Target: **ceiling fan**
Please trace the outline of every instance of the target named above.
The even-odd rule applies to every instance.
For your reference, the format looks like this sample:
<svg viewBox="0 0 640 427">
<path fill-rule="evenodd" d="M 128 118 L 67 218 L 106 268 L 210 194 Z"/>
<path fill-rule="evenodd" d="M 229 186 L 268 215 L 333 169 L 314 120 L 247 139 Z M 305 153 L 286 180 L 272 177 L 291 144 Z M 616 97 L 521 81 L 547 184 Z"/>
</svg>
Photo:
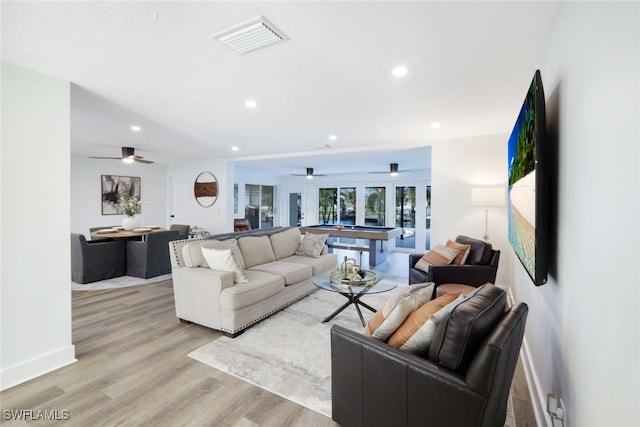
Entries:
<svg viewBox="0 0 640 427">
<path fill-rule="evenodd" d="M 131 147 L 121 147 L 122 151 L 122 157 L 89 157 L 96 159 L 114 159 L 121 160 L 126 163 L 132 163 L 136 162 L 138 163 L 151 164 L 155 162 L 143 159 L 143 157 L 135 155 L 135 148 Z"/>
<path fill-rule="evenodd" d="M 308 179 L 313 179 L 314 176 L 325 176 L 327 175 L 318 174 L 314 174 L 314 169 L 312 168 L 306 168 L 306 174 L 290 174 L 293 176 L 304 176 Z"/>
</svg>

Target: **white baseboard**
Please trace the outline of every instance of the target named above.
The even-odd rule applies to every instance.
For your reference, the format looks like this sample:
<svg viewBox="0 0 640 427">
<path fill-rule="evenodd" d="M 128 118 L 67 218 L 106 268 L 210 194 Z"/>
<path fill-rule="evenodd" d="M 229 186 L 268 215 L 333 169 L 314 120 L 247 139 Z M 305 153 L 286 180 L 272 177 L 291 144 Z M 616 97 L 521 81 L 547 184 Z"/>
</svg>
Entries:
<svg viewBox="0 0 640 427">
<path fill-rule="evenodd" d="M 541 389 L 535 369 L 530 357 L 529 347 L 527 344 L 526 340 L 523 340 L 522 350 L 520 355 L 523 365 L 528 388 L 533 408 L 537 426 L 543 426 L 552 427 L 551 421 L 546 412 L 546 397 Z"/>
<path fill-rule="evenodd" d="M 553 427 L 546 412 L 546 397 L 542 391 L 539 383 L 534 364 L 532 363 L 530 350 L 525 336 L 523 342 L 520 357 L 523 365 L 527 386 L 532 404 L 537 426 L 542 426 Z M 510 288 L 502 287 L 507 293 L 509 304 L 513 306 L 514 300 L 513 295 Z"/>
<path fill-rule="evenodd" d="M 50 353 L 39 356 L 12 366 L 7 367 L 0 371 L 0 391 L 2 391 L 32 379 L 50 372 L 68 365 L 77 361 L 75 357 L 75 346 L 71 345 Z"/>
</svg>

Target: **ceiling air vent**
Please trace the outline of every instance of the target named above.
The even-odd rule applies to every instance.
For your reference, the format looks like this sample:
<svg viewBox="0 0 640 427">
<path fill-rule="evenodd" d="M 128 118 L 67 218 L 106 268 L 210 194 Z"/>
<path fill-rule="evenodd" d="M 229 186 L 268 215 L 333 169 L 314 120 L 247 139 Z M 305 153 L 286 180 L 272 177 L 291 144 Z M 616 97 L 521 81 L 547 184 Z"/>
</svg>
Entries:
<svg viewBox="0 0 640 427">
<path fill-rule="evenodd" d="M 261 15 L 260 15 L 252 19 L 211 36 L 238 53 L 243 54 L 288 38 L 283 33 Z"/>
</svg>

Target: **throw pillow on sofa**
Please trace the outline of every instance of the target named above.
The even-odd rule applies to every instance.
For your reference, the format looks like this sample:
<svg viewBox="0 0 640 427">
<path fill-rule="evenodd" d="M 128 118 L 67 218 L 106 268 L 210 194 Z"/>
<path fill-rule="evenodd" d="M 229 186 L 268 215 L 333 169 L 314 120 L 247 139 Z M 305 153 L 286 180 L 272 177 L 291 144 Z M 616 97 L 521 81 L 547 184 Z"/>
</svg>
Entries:
<svg viewBox="0 0 640 427">
<path fill-rule="evenodd" d="M 245 283 L 249 281 L 244 271 L 239 266 L 233 254 L 231 249 L 219 249 L 202 247 L 201 250 L 204 257 L 210 269 L 225 271 L 229 271 L 234 273 L 234 283 Z"/>
<path fill-rule="evenodd" d="M 431 282 L 427 283 L 413 285 L 401 293 L 392 297 L 385 303 L 384 307 L 376 312 L 370 319 L 365 328 L 365 334 L 381 340 L 386 341 L 400 326 L 411 313 L 423 304 L 431 299 L 434 288 L 434 284 Z"/>
<path fill-rule="evenodd" d="M 329 235 L 327 234 L 315 234 L 307 233 L 300 242 L 296 251 L 294 255 L 302 255 L 316 258 L 319 257 Z"/>
<path fill-rule="evenodd" d="M 458 249 L 448 247 L 441 244 L 438 244 L 430 250 L 416 263 L 415 268 L 428 273 L 431 265 L 449 265 L 459 253 Z"/>
</svg>

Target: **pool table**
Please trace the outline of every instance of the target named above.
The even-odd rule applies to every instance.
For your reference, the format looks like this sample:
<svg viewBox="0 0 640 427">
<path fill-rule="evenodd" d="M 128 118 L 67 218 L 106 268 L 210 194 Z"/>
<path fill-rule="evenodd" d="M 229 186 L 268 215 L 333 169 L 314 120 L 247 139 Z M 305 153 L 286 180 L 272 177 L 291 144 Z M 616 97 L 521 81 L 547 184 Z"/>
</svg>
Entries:
<svg viewBox="0 0 640 427">
<path fill-rule="evenodd" d="M 402 228 L 370 226 L 348 225 L 321 224 L 317 225 L 299 227 L 302 233 L 329 234 L 329 239 L 327 243 L 330 253 L 334 249 L 344 249 L 364 251 L 368 251 L 369 255 L 369 265 L 374 266 L 386 261 L 386 248 L 388 240 L 396 238 L 402 234 Z M 368 241 L 368 245 L 364 246 L 359 246 L 355 243 L 340 242 L 335 239 L 340 237 L 355 239 L 364 239 Z"/>
</svg>

